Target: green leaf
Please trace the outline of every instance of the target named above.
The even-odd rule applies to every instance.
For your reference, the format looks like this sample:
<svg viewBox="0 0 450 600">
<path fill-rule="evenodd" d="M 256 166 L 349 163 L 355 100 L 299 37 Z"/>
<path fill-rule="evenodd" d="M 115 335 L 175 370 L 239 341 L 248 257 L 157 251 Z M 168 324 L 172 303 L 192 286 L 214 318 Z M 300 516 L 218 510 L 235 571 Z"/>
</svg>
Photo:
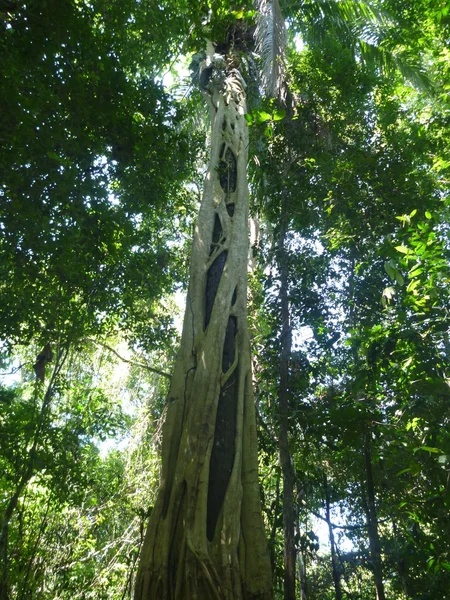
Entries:
<svg viewBox="0 0 450 600">
<path fill-rule="evenodd" d="M 442 454 L 442 450 L 440 450 L 440 449 L 428 446 L 420 446 L 422 447 L 415 448 L 414 452 L 415 451 L 420 450 L 430 452 L 428 453 L 433 453 Z"/>
<path fill-rule="evenodd" d="M 414 266 L 409 273 L 409 278 L 413 278 L 416 277 L 422 273 L 424 269 L 420 266 Z"/>
<path fill-rule="evenodd" d="M 255 119 L 258 123 L 262 123 L 271 120 L 271 115 L 264 111 L 255 111 L 254 115 Z"/>
<path fill-rule="evenodd" d="M 410 251 L 407 247 L 403 245 L 398 245 L 400 246 L 395 246 L 395 249 L 399 252 L 405 254 L 406 254 Z"/>
<path fill-rule="evenodd" d="M 425 243 L 421 243 L 416 246 L 415 251 L 417 255 L 423 255 L 427 248 L 427 244 Z M 429 241 L 428 244 L 430 243 Z"/>
<path fill-rule="evenodd" d="M 62 162 L 62 160 L 60 156 L 55 152 L 53 151 L 49 151 L 48 153 L 47 151 L 47 156 L 50 158 L 59 162 Z"/>
<path fill-rule="evenodd" d="M 395 274 L 396 268 L 391 265 L 390 261 L 385 261 L 384 266 L 385 270 L 393 282 L 395 279 Z"/>
<path fill-rule="evenodd" d="M 412 420 L 408 421 L 407 425 L 406 423 L 406 431 L 409 431 L 411 428 L 414 432 L 416 429 L 420 424 L 421 419 L 419 417 L 415 417 Z"/>
<path fill-rule="evenodd" d="M 286 110 L 284 109 L 280 109 L 276 111 L 275 111 L 272 116 L 273 121 L 278 121 L 282 120 L 285 116 L 286 114 Z"/>
<path fill-rule="evenodd" d="M 407 292 L 411 292 L 415 290 L 420 284 L 422 282 L 418 279 L 415 279 L 409 283 L 406 289 Z"/>
<path fill-rule="evenodd" d="M 403 469 L 397 473 L 397 476 L 399 476 L 406 473 L 411 471 L 412 468 L 410 467 Z M 399 504 L 399 509 L 400 508 L 406 505 L 407 503 L 405 502 L 400 505 Z"/>
<path fill-rule="evenodd" d="M 428 211 L 425 211 L 425 216 L 427 219 L 431 219 L 432 218 L 432 214 Z"/>
<path fill-rule="evenodd" d="M 402 370 L 406 370 L 412 363 L 413 362 L 413 358 L 410 356 L 409 358 L 405 360 L 402 364 Z"/>
<path fill-rule="evenodd" d="M 401 273 L 397 270 L 395 270 L 395 278 L 397 282 L 400 286 L 403 286 L 404 284 L 404 279 Z"/>
</svg>

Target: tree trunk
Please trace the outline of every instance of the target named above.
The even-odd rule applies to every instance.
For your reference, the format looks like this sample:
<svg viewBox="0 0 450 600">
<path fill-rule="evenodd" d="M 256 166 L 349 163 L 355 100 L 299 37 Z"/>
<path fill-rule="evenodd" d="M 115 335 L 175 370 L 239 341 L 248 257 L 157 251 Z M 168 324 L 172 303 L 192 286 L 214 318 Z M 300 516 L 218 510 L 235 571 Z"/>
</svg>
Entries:
<svg viewBox="0 0 450 600">
<path fill-rule="evenodd" d="M 364 453 L 366 472 L 367 500 L 367 524 L 371 559 L 377 600 L 385 600 L 385 595 L 382 570 L 381 547 L 378 531 L 378 524 L 375 500 L 375 494 L 370 447 L 370 433 L 366 433 L 364 437 Z"/>
<path fill-rule="evenodd" d="M 273 515 L 272 526 L 270 534 L 269 543 L 270 560 L 272 572 L 273 575 L 275 575 L 276 563 L 277 560 L 276 551 L 277 523 L 277 512 L 280 501 L 280 474 L 277 470 L 276 477 L 276 492 L 275 499 L 272 504 L 273 508 Z"/>
<path fill-rule="evenodd" d="M 280 375 L 279 392 L 279 444 L 280 460 L 283 478 L 283 518 L 284 540 L 284 600 L 296 600 L 296 558 L 295 535 L 296 512 L 294 498 L 294 488 L 295 478 L 289 444 L 289 364 L 292 348 L 292 333 L 290 321 L 288 290 L 288 270 L 286 244 L 287 225 L 288 221 L 287 212 L 287 200 L 285 194 L 282 194 L 281 221 L 280 226 L 279 249 L 280 293 L 279 291 L 281 322 Z"/>
<path fill-rule="evenodd" d="M 2 520 L 0 535 L 0 560 L 1 564 L 0 569 L 0 597 L 4 600 L 9 600 L 8 570 L 8 562 L 9 558 L 8 551 L 8 543 L 9 527 L 11 519 L 17 507 L 18 502 L 25 487 L 31 478 L 33 471 L 33 466 L 31 463 L 21 478 L 13 494 L 9 500 L 4 514 Z"/>
<path fill-rule="evenodd" d="M 330 496 L 326 474 L 324 474 L 324 485 L 326 509 L 326 520 L 328 527 L 330 544 L 332 568 L 332 574 L 335 591 L 335 596 L 336 600 L 342 600 L 342 592 L 340 582 L 340 570 L 338 564 L 336 548 L 333 527 L 331 523 Z"/>
<path fill-rule="evenodd" d="M 245 85 L 237 68 L 215 53 L 209 66 L 210 77 L 205 90 L 211 113 L 211 158 L 204 185 L 204 194 L 194 235 L 189 285 L 181 344 L 172 378 L 163 436 L 161 485 L 144 541 L 135 588 L 135 600 L 243 600 L 272 598 L 271 572 L 262 517 L 258 484 L 256 423 L 252 387 L 249 335 L 247 327 L 248 189 L 246 172 L 248 136 L 244 115 L 246 111 Z"/>
<path fill-rule="evenodd" d="M 299 600 L 307 600 L 308 596 L 307 576 L 306 571 L 306 553 L 304 554 L 300 547 L 297 552 L 297 574 L 299 589 Z M 300 521 L 298 517 L 296 523 L 298 539 L 300 539 L 301 534 Z"/>
</svg>

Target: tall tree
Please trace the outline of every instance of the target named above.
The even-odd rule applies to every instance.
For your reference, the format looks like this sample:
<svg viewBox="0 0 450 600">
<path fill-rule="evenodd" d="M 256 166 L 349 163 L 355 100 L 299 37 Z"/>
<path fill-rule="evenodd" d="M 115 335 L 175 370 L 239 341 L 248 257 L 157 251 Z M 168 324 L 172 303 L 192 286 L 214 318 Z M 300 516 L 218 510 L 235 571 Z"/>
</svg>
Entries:
<svg viewBox="0 0 450 600">
<path fill-rule="evenodd" d="M 193 241 L 189 285 L 181 344 L 171 384 L 163 439 L 161 487 L 151 518 L 143 548 L 135 591 L 136 600 L 170 598 L 267 599 L 272 597 L 272 584 L 258 489 L 256 423 L 253 401 L 250 348 L 247 320 L 248 219 L 249 215 L 247 165 L 246 85 L 240 70 L 248 42 L 247 23 L 243 20 L 237 20 L 223 31 L 223 38 L 209 44 L 207 60 L 201 65 L 200 78 L 209 107 L 211 123 L 210 161 L 204 184 L 203 198 Z"/>
</svg>

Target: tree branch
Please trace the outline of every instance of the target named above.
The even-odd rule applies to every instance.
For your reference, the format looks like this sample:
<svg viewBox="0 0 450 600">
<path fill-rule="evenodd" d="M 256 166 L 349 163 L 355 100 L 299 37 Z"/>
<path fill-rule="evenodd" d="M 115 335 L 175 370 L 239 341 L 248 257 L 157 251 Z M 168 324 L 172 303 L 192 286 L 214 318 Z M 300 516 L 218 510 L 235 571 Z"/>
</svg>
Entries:
<svg viewBox="0 0 450 600">
<path fill-rule="evenodd" d="M 367 529 L 367 524 L 355 525 L 338 525 L 330 522 L 331 527 L 337 529 L 342 529 L 351 531 L 361 529 Z M 310 512 L 319 519 L 328 523 L 327 519 L 311 509 L 304 500 L 303 503 Z M 377 522 L 381 523 L 385 522 L 389 519 L 385 518 L 387 519 L 382 519 Z"/>
<path fill-rule="evenodd" d="M 334 524 L 330 520 L 329 525 L 334 529 L 355 530 L 367 528 L 367 524 L 355 525 L 340 525 Z M 311 509 L 312 508 L 308 508 L 308 509 L 313 515 L 322 520 L 328 523 L 327 519 Z"/>
<path fill-rule="evenodd" d="M 118 358 L 122 361 L 129 364 L 146 369 L 151 372 L 170 379 L 171 375 L 168 373 L 154 367 L 152 367 L 146 364 L 127 359 L 120 355 L 116 350 L 105 343 L 100 341 L 88 338 L 84 341 L 99 345 L 106 349 L 112 353 Z"/>
</svg>

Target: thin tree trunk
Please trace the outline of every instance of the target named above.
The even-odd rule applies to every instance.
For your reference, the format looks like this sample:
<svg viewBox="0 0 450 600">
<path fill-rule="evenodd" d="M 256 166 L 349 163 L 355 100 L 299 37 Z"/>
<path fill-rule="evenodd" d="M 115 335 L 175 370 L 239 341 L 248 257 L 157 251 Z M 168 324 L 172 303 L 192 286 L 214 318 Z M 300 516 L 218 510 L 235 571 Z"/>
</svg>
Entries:
<svg viewBox="0 0 450 600">
<path fill-rule="evenodd" d="M 29 558 L 26 570 L 25 575 L 21 583 L 21 594 L 19 600 L 22 600 L 28 595 L 30 598 L 32 594 L 32 590 L 28 590 L 31 593 L 27 594 L 27 588 L 28 582 L 33 564 L 34 561 L 37 555 L 37 550 L 39 546 L 42 536 L 48 524 L 48 516 L 51 505 L 50 496 L 47 501 L 47 504 L 44 515 L 41 521 L 39 528 L 38 533 L 34 542 L 30 558 Z"/>
<path fill-rule="evenodd" d="M 4 514 L 0 534 L 0 558 L 1 562 L 0 583 L 0 599 L 8 600 L 9 596 L 8 575 L 8 545 L 9 527 L 11 519 L 16 509 L 19 499 L 33 472 L 33 465 L 29 465 L 29 467 L 20 479 L 16 487 L 16 489 L 9 501 Z"/>
<path fill-rule="evenodd" d="M 378 530 L 378 523 L 375 498 L 375 492 L 372 465 L 370 445 L 370 433 L 366 433 L 364 437 L 364 454 L 366 473 L 367 505 L 367 524 L 371 559 L 377 600 L 385 600 L 385 594 L 382 569 L 381 547 Z"/>
<path fill-rule="evenodd" d="M 144 541 L 135 587 L 135 600 L 242 600 L 272 598 L 272 580 L 261 510 L 258 482 L 256 424 L 252 385 L 249 335 L 247 325 L 248 201 L 247 160 L 248 134 L 244 116 L 246 109 L 245 85 L 235 63 L 229 68 L 225 57 L 215 54 L 209 67 L 211 76 L 206 91 L 211 117 L 211 158 L 204 184 L 204 193 L 193 242 L 189 287 L 181 343 L 171 383 L 163 435 L 161 485 Z"/>
<path fill-rule="evenodd" d="M 287 213 L 287 200 L 284 193 L 282 199 L 279 246 L 280 293 L 279 291 L 281 322 L 281 343 L 279 368 L 280 372 L 279 395 L 279 444 L 280 460 L 283 478 L 283 518 L 284 540 L 284 600 L 296 600 L 296 558 L 295 535 L 296 511 L 294 499 L 294 491 L 295 477 L 289 445 L 289 364 L 292 348 L 292 331 L 290 321 L 288 290 L 288 271 L 286 241 L 288 220 Z"/>
<path fill-rule="evenodd" d="M 308 590 L 306 572 L 306 566 L 305 559 L 301 551 L 297 551 L 297 570 L 299 586 L 299 600 L 307 600 L 308 594 Z"/>
<path fill-rule="evenodd" d="M 276 561 L 276 553 L 275 542 L 277 530 L 277 510 L 279 505 L 280 497 L 280 475 L 277 471 L 276 482 L 276 494 L 274 502 L 273 501 L 274 512 L 271 531 L 269 541 L 270 558 L 272 573 L 276 572 L 275 571 Z"/>
<path fill-rule="evenodd" d="M 336 600 L 342 600 L 342 593 L 340 581 L 340 571 L 338 563 L 334 533 L 331 521 L 330 501 L 330 497 L 327 477 L 324 473 L 324 485 L 326 509 L 326 520 L 328 527 L 330 544 L 332 568 L 332 574 L 335 591 L 335 596 Z"/>
<path fill-rule="evenodd" d="M 307 600 L 308 595 L 308 591 L 306 571 L 306 557 L 302 551 L 300 547 L 297 552 L 297 573 L 299 589 L 299 600 Z M 299 541 L 301 536 L 300 520 L 298 515 L 296 523 L 297 534 Z"/>
<path fill-rule="evenodd" d="M 407 578 L 407 573 L 408 573 L 404 554 L 403 553 L 397 563 L 397 571 L 399 578 L 405 597 L 408 598 L 412 595 L 409 590 Z M 392 526 L 394 537 L 396 546 L 399 542 L 399 536 L 398 527 L 395 519 L 392 519 Z"/>
<path fill-rule="evenodd" d="M 366 476 L 366 482 L 367 503 L 365 507 L 367 525 L 370 551 L 377 600 L 385 600 L 385 595 L 382 570 L 381 547 L 378 531 L 378 523 L 375 498 L 375 492 L 372 465 L 370 446 L 370 439 L 371 431 L 364 433 L 363 447 Z M 355 275 L 355 259 L 353 256 L 351 260 L 350 294 L 350 321 L 355 328 L 357 325 L 356 321 L 354 295 Z M 355 369 L 358 364 L 358 353 L 356 347 L 353 347 L 353 356 Z M 363 501 L 364 499 L 364 490 L 363 493 Z"/>
</svg>

